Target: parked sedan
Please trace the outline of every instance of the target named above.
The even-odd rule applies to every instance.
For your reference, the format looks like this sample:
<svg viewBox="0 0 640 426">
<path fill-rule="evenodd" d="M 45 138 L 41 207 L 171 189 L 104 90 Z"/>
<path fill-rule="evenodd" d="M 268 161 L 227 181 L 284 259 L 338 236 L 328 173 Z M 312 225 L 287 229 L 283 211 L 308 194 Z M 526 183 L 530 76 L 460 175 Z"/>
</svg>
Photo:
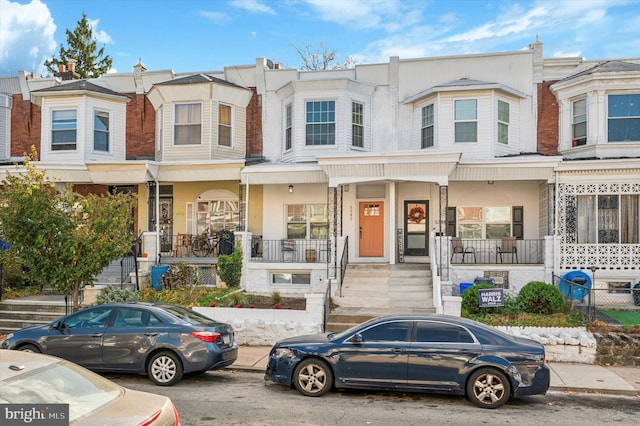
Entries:
<svg viewBox="0 0 640 426">
<path fill-rule="evenodd" d="M 94 305 L 45 325 L 26 328 L 9 334 L 2 344 L 2 348 L 45 353 L 63 358 L 95 371 L 147 374 L 154 383 L 166 386 L 176 384 L 185 373 L 200 372 L 222 368 L 232 364 L 237 358 L 237 348 L 232 327 L 209 318 L 192 310 L 173 305 L 136 303 Z"/>
<path fill-rule="evenodd" d="M 5 405 L 0 415 L 0 421 L 12 419 L 11 424 L 26 424 L 30 423 L 43 424 L 48 420 L 56 424 L 109 425 L 179 425 L 179 415 L 173 403 L 168 397 L 124 388 L 78 365 L 56 357 L 32 353 L 20 353 L 0 349 L 0 404 Z M 15 422 L 21 415 L 23 421 Z"/>
<path fill-rule="evenodd" d="M 350 388 L 447 393 L 465 395 L 476 405 L 483 408 L 498 408 L 514 396 L 545 394 L 550 384 L 550 371 L 546 363 L 544 346 L 532 340 L 510 336 L 474 321 L 456 317 L 442 316 L 403 315 L 376 318 L 340 333 L 329 333 L 290 338 L 279 341 L 271 349 L 264 379 L 294 387 L 305 396 L 321 396 L 333 388 Z"/>
</svg>

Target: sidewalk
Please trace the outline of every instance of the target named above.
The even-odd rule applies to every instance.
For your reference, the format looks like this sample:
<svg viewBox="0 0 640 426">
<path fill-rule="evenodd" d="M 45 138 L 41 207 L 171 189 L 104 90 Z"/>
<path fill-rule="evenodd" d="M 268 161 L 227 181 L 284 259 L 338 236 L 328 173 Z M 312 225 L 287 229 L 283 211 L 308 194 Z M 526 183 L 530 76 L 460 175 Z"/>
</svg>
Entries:
<svg viewBox="0 0 640 426">
<path fill-rule="evenodd" d="M 575 363 L 548 363 L 551 370 L 551 391 L 559 391 L 623 395 L 640 397 L 640 368 L 626 367 L 605 367 L 596 365 Z M 264 373 L 268 360 L 270 346 L 239 346 L 237 361 L 226 369 L 260 373 Z"/>
</svg>

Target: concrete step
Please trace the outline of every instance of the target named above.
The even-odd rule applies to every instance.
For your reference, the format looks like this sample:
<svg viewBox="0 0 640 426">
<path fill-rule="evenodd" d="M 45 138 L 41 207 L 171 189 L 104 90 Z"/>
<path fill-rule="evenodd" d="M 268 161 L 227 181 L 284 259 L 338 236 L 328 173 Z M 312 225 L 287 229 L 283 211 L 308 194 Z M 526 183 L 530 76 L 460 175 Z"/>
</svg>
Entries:
<svg viewBox="0 0 640 426">
<path fill-rule="evenodd" d="M 65 303 L 65 296 L 59 295 L 46 295 L 42 296 L 34 296 L 17 299 L 12 299 L 0 301 L 0 333 L 5 334 L 22 328 L 45 324 L 65 315 L 71 308 L 71 299 L 68 300 L 69 304 L 68 309 Z"/>
</svg>

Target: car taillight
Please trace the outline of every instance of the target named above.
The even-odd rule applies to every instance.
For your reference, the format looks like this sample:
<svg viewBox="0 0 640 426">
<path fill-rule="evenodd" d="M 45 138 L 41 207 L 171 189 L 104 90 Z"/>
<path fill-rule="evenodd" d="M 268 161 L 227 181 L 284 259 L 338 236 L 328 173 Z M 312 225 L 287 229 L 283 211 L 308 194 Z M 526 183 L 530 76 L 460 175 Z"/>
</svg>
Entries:
<svg viewBox="0 0 640 426">
<path fill-rule="evenodd" d="M 137 424 L 137 426 L 146 426 L 150 425 L 158 419 L 158 418 L 161 414 L 162 410 L 158 410 L 149 417 L 143 421 Z"/>
<path fill-rule="evenodd" d="M 190 333 L 190 334 L 199 339 L 205 342 L 213 343 L 223 334 L 216 332 L 199 331 L 195 331 Z"/>
</svg>

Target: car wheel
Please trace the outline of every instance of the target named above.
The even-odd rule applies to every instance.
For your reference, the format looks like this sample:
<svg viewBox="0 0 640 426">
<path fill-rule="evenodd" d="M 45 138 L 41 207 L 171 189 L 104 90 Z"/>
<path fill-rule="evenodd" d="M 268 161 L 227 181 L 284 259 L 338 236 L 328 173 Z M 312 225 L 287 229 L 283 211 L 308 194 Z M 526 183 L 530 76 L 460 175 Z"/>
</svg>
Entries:
<svg viewBox="0 0 640 426">
<path fill-rule="evenodd" d="M 147 368 L 147 373 L 149 377 L 156 385 L 165 386 L 170 386 L 180 381 L 183 375 L 183 369 L 180 359 L 174 353 L 167 351 L 156 353 L 149 361 Z"/>
<path fill-rule="evenodd" d="M 469 378 L 466 388 L 467 396 L 471 402 L 480 407 L 494 409 L 503 405 L 509 400 L 511 391 L 511 386 L 507 377 L 501 372 L 492 368 L 482 368 L 473 372 Z"/>
<path fill-rule="evenodd" d="M 26 344 L 19 347 L 18 350 L 26 352 L 38 353 L 42 353 L 41 352 L 35 345 L 31 344 Z"/>
<path fill-rule="evenodd" d="M 307 359 L 300 362 L 296 367 L 294 371 L 293 380 L 295 388 L 301 393 L 306 396 L 318 397 L 323 395 L 331 389 L 333 382 L 333 374 L 327 363 L 319 359 Z"/>
</svg>

